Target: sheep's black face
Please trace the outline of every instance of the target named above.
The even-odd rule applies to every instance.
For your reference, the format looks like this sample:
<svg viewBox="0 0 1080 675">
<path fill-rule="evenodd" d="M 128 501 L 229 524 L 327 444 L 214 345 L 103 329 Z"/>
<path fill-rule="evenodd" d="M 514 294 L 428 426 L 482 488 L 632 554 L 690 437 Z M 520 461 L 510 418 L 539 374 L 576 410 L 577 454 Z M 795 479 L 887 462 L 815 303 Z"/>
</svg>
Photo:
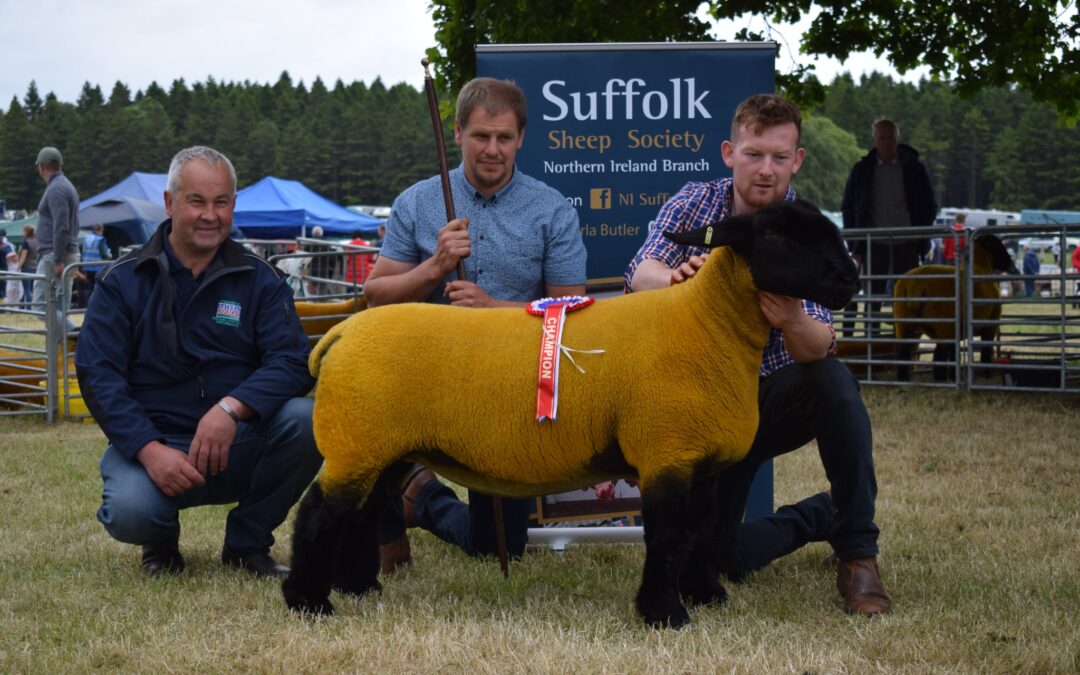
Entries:
<svg viewBox="0 0 1080 675">
<path fill-rule="evenodd" d="M 843 309 L 858 291 L 858 271 L 848 252 L 837 227 L 811 203 L 800 200 L 794 202 L 782 201 L 771 204 L 752 214 L 732 217 L 718 223 L 680 234 L 664 233 L 668 238 L 678 243 L 710 248 L 727 245 L 748 261 L 755 284 L 759 290 L 810 300 L 833 310 Z"/>
<path fill-rule="evenodd" d="M 811 203 L 800 200 L 796 202 L 777 202 L 762 209 L 753 215 L 753 233 L 751 250 L 743 254 L 749 261 L 755 284 L 760 290 L 809 300 L 834 310 L 842 309 L 858 291 L 858 271 L 848 252 L 837 227 Z"/>
<path fill-rule="evenodd" d="M 974 244 L 984 249 L 990 255 L 992 268 L 996 272 L 1007 272 L 1011 274 L 1019 274 L 1014 262 L 1007 249 L 1002 242 L 996 235 L 989 233 L 982 233 L 974 237 Z"/>
</svg>

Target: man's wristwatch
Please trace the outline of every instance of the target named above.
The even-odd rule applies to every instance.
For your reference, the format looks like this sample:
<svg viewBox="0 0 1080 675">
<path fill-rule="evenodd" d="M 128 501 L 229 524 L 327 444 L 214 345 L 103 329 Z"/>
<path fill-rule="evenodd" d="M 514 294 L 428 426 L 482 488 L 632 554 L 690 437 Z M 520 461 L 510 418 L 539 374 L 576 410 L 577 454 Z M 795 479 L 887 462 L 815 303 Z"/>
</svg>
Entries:
<svg viewBox="0 0 1080 675">
<path fill-rule="evenodd" d="M 236 422 L 239 423 L 241 420 L 235 410 L 227 403 L 223 400 L 219 400 L 216 405 L 223 410 L 226 414 Z"/>
</svg>

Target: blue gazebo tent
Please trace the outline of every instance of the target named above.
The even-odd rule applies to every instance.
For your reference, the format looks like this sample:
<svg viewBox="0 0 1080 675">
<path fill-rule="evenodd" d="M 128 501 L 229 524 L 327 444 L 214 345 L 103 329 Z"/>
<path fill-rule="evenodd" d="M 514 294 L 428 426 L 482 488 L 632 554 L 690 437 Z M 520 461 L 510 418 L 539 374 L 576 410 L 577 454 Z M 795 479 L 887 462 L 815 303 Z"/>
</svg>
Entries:
<svg viewBox="0 0 1080 675">
<path fill-rule="evenodd" d="M 268 177 L 238 192 L 234 220 L 234 225 L 240 229 L 248 239 L 283 239 L 306 235 L 317 225 L 323 228 L 325 237 L 344 237 L 358 235 L 367 237 L 376 236 L 382 220 L 351 211 L 323 197 L 297 181 Z"/>
<path fill-rule="evenodd" d="M 79 219 L 81 229 L 88 230 L 97 222 L 104 226 L 106 239 L 115 257 L 122 246 L 145 243 L 157 227 L 166 217 L 163 195 L 168 175 L 134 172 L 126 178 L 102 192 L 80 202 Z"/>
<path fill-rule="evenodd" d="M 100 193 L 80 202 L 80 210 L 107 201 L 125 197 L 130 197 L 164 206 L 164 199 L 163 194 L 166 188 L 167 174 L 158 174 L 134 172 L 123 180 Z"/>
<path fill-rule="evenodd" d="M 157 227 L 166 217 L 165 207 L 160 204 L 131 197 L 120 197 L 99 202 L 93 206 L 79 208 L 80 229 L 89 230 L 95 222 L 102 224 L 105 229 L 104 235 L 115 255 L 122 246 L 145 243 Z"/>
</svg>

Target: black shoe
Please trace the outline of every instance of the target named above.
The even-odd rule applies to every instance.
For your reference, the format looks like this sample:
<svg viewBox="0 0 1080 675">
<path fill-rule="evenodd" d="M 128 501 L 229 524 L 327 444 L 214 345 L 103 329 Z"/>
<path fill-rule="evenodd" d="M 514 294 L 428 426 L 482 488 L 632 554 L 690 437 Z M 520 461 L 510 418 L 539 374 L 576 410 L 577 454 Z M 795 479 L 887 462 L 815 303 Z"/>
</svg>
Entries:
<svg viewBox="0 0 1080 675">
<path fill-rule="evenodd" d="M 148 576 L 155 577 L 164 574 L 179 574 L 185 569 L 185 561 L 178 549 L 174 546 L 158 547 L 143 546 L 141 564 L 144 571 Z"/>
<path fill-rule="evenodd" d="M 258 577 L 282 578 L 289 574 L 290 568 L 277 562 L 270 556 L 268 548 L 254 551 L 238 551 L 225 546 L 222 551 L 221 558 L 224 565 L 248 571 Z"/>
</svg>

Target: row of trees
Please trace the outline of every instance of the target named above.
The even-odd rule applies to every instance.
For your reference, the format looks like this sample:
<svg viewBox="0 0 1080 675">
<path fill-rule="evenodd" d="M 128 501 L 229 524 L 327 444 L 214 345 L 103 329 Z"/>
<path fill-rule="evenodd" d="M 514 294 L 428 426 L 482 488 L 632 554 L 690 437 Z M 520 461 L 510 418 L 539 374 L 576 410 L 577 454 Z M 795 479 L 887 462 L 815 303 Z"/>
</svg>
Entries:
<svg viewBox="0 0 1080 675">
<path fill-rule="evenodd" d="M 318 78 L 309 87 L 284 73 L 275 84 L 200 82 L 189 85 L 182 79 L 174 81 L 167 91 L 156 83 L 133 95 L 125 84 L 117 82 L 106 100 L 99 86 L 85 83 L 76 103 L 60 102 L 51 92 L 43 98 L 33 82 L 21 102 L 14 97 L 0 118 L 0 195 L 11 208 L 35 208 L 43 187 L 32 166 L 40 146 L 55 145 L 64 153 L 65 171 L 86 198 L 136 171 L 164 173 L 178 148 L 196 144 L 210 145 L 226 153 L 235 164 L 241 188 L 268 175 L 298 180 L 340 204 L 389 203 L 402 188 L 437 171 L 430 117 L 425 95 L 405 83 L 388 88 L 377 78 L 371 85 L 337 82 L 331 90 Z M 455 163 L 461 157 L 451 143 L 450 160 Z"/>
<path fill-rule="evenodd" d="M 962 98 L 949 84 L 924 80 L 916 84 L 897 82 L 885 75 L 873 74 L 856 81 L 846 74 L 837 78 L 828 86 L 823 103 L 811 112 L 805 141 L 810 159 L 798 181 L 813 181 L 812 189 L 825 182 L 816 198 L 835 209 L 843 189 L 847 173 L 825 167 L 819 172 L 813 163 L 815 155 L 824 153 L 829 163 L 842 156 L 847 165 L 862 152 L 853 152 L 841 129 L 863 148 L 871 147 L 871 122 L 881 114 L 897 120 L 901 130 L 901 141 L 914 146 L 929 169 L 939 204 L 959 207 L 1016 210 L 1027 208 L 1080 210 L 1080 127 L 1061 125 L 1059 116 L 1049 104 L 1033 102 L 1031 95 L 1017 88 L 985 88 L 970 98 Z"/>
<path fill-rule="evenodd" d="M 178 147 L 204 143 L 222 150 L 235 161 L 241 187 L 267 175 L 299 180 L 338 203 L 389 203 L 406 185 L 435 173 L 436 161 L 425 95 L 410 86 L 337 82 L 330 90 L 318 79 L 308 87 L 284 74 L 273 84 L 174 81 L 168 91 L 155 84 L 132 95 L 128 87 L 117 82 L 106 100 L 99 87 L 86 83 L 76 103 L 61 102 L 51 93 L 42 98 L 34 84 L 0 114 L 0 195 L 11 208 L 35 208 L 43 187 L 31 166 L 40 146 L 55 145 L 64 152 L 67 172 L 84 196 L 92 195 L 135 171 L 163 172 Z M 1060 125 L 1054 109 L 1013 88 L 984 89 L 968 100 L 960 97 L 948 84 L 926 81 L 910 85 L 876 73 L 856 81 L 844 74 L 827 86 L 822 104 L 808 111 L 804 134 L 809 159 L 795 183 L 801 194 L 829 209 L 837 210 L 850 167 L 870 146 L 870 122 L 880 114 L 898 120 L 903 140 L 919 150 L 930 171 L 941 205 L 1016 210 L 1023 208 L 1080 209 L 1080 129 Z M 449 142 L 451 166 L 459 160 L 458 148 Z"/>
</svg>

